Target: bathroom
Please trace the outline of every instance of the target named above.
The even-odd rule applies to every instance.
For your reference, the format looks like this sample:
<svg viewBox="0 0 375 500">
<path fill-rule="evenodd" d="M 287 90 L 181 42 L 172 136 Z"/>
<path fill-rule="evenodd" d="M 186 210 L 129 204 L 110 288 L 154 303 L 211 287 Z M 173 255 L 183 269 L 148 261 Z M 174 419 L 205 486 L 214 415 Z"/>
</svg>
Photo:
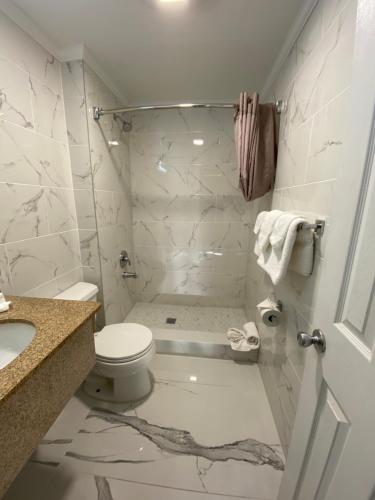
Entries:
<svg viewBox="0 0 375 500">
<path fill-rule="evenodd" d="M 134 500 L 350 500 L 375 499 L 372 386 L 375 382 L 374 211 L 375 66 L 371 63 L 375 46 L 375 0 L 157 0 L 89 1 L 0 0 L 0 460 L 0 498 L 7 500 Z"/>
</svg>

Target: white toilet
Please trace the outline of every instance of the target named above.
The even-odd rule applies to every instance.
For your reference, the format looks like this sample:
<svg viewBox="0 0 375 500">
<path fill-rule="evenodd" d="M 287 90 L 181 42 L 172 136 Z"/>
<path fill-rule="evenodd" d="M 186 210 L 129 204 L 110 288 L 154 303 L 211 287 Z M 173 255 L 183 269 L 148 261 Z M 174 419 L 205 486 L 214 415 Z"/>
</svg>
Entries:
<svg viewBox="0 0 375 500">
<path fill-rule="evenodd" d="M 107 326 L 95 334 L 96 365 L 84 384 L 84 389 L 87 394 L 101 400 L 121 403 L 139 400 L 146 396 L 152 389 L 152 380 L 148 370 L 148 366 L 155 352 L 155 348 L 152 333 L 150 329 L 142 325 L 134 323 L 120 323 Z M 96 300 L 98 292 L 97 286 L 89 283 L 79 282 L 56 296 L 55 299 L 76 300 Z"/>
</svg>

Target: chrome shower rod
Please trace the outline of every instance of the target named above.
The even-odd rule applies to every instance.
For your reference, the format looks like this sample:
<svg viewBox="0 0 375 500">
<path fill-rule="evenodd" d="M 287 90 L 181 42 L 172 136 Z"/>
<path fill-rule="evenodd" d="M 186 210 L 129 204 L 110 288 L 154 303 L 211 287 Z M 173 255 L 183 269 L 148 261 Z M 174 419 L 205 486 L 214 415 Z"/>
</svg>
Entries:
<svg viewBox="0 0 375 500">
<path fill-rule="evenodd" d="M 93 113 L 93 117 L 97 122 L 101 116 L 108 114 L 115 114 L 140 111 L 157 110 L 182 109 L 197 108 L 235 108 L 239 105 L 235 103 L 180 103 L 182 104 L 159 105 L 149 105 L 141 106 L 127 107 L 112 109 L 104 109 L 97 106 L 93 107 L 92 111 Z M 284 109 L 284 102 L 280 100 L 275 102 L 277 113 L 281 113 Z"/>
</svg>

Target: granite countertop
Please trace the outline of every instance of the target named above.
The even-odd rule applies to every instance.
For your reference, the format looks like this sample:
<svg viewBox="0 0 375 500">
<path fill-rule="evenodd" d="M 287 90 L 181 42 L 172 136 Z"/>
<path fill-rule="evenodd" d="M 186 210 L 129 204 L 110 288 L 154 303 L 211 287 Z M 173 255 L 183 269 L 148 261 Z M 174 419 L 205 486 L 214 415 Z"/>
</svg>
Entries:
<svg viewBox="0 0 375 500">
<path fill-rule="evenodd" d="M 99 310 L 100 304 L 93 302 L 87 302 L 50 299 L 7 296 L 7 300 L 12 300 L 12 307 L 8 312 L 0 313 L 0 323 L 13 322 L 24 322 L 34 325 L 37 331 L 30 345 L 16 358 L 9 364 L 0 370 L 0 404 L 27 378 L 52 354 L 82 325 Z"/>
</svg>

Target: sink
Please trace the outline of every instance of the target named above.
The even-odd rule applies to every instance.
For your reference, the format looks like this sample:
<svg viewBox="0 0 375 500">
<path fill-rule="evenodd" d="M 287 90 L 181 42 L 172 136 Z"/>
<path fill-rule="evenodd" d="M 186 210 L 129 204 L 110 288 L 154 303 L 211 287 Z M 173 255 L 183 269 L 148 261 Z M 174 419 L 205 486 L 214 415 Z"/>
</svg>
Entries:
<svg viewBox="0 0 375 500">
<path fill-rule="evenodd" d="M 36 328 L 31 324 L 19 322 L 9 323 L 0 323 L 0 369 L 3 368 L 16 358 L 19 354 L 23 352 L 33 339 L 36 333 Z"/>
</svg>

